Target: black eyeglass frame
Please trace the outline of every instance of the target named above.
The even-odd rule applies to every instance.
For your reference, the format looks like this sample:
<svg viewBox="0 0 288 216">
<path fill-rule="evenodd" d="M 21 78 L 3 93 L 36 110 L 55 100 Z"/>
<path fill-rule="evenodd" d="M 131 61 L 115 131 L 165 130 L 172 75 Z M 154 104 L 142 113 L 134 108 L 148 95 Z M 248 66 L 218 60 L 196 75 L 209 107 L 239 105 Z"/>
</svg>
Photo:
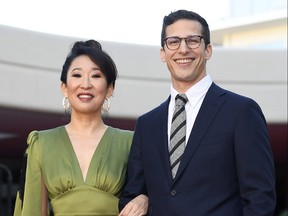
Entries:
<svg viewBox="0 0 288 216">
<path fill-rule="evenodd" d="M 179 49 L 179 48 L 181 45 L 182 40 L 184 39 L 185 43 L 187 46 L 188 47 L 191 49 L 196 49 L 200 46 L 202 38 L 203 39 L 205 38 L 201 35 L 190 35 L 187 37 L 183 37 L 181 38 L 177 36 L 174 36 L 168 37 L 163 40 L 166 46 L 169 50 L 175 50 Z M 192 47 L 190 47 L 187 43 L 187 39 L 192 38 L 194 37 L 196 37 L 200 38 L 200 42 L 196 45 L 198 46 Z M 180 41 L 177 48 L 174 48 L 170 49 L 172 48 L 168 46 L 167 41 L 168 40 L 172 38 L 174 38 L 180 40 Z"/>
</svg>

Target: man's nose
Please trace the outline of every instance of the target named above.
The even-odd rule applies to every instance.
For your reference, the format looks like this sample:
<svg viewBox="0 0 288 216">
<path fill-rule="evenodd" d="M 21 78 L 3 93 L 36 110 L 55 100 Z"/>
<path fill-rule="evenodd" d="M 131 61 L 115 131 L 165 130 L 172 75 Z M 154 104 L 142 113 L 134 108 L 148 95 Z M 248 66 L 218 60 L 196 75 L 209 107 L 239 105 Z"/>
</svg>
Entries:
<svg viewBox="0 0 288 216">
<path fill-rule="evenodd" d="M 190 49 L 186 43 L 185 39 L 182 39 L 180 43 L 179 50 L 179 51 L 183 53 L 183 52 L 186 53 L 184 52 L 189 52 Z"/>
</svg>

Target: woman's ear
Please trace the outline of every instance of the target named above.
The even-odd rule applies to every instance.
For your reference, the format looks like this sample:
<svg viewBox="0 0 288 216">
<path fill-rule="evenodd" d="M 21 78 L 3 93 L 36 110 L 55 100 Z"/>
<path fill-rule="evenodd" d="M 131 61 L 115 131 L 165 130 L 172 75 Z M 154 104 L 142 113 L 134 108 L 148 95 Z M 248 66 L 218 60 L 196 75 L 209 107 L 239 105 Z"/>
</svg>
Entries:
<svg viewBox="0 0 288 216">
<path fill-rule="evenodd" d="M 106 96 L 105 98 L 110 98 L 112 96 L 114 89 L 113 84 L 110 84 L 107 89 Z"/>
<path fill-rule="evenodd" d="M 61 85 L 61 89 L 63 96 L 67 97 L 68 96 L 67 93 L 67 85 L 66 84 L 62 82 Z"/>
</svg>

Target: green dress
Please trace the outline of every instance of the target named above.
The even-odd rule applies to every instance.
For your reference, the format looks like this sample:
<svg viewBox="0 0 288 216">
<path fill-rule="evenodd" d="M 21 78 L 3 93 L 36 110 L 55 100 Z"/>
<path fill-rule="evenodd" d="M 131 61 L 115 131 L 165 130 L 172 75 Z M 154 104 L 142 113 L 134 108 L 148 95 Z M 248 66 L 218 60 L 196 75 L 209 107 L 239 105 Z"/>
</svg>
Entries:
<svg viewBox="0 0 288 216">
<path fill-rule="evenodd" d="M 85 181 L 84 181 L 80 167 L 75 153 L 65 128 L 65 126 L 43 131 L 33 131 L 28 135 L 27 164 L 25 186 L 23 202 L 19 197 L 18 191 L 15 206 L 14 216 L 39 216 L 41 209 L 41 173 L 43 175 L 49 198 L 55 216 L 87 216 L 89 215 L 114 216 L 118 215 L 118 199 L 125 181 L 126 172 L 126 168 L 132 140 L 133 132 L 110 127 L 108 127 L 97 147 L 90 164 Z"/>
</svg>

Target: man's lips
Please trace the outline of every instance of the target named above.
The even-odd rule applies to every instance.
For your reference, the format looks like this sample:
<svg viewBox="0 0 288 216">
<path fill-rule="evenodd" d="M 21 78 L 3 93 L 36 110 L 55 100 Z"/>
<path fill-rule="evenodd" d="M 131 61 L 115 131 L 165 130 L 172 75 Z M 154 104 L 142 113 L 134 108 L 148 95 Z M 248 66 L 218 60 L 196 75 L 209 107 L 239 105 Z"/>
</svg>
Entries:
<svg viewBox="0 0 288 216">
<path fill-rule="evenodd" d="M 190 63 L 195 59 L 191 58 L 183 58 L 179 59 L 175 59 L 174 61 L 179 64 L 185 64 Z"/>
</svg>

